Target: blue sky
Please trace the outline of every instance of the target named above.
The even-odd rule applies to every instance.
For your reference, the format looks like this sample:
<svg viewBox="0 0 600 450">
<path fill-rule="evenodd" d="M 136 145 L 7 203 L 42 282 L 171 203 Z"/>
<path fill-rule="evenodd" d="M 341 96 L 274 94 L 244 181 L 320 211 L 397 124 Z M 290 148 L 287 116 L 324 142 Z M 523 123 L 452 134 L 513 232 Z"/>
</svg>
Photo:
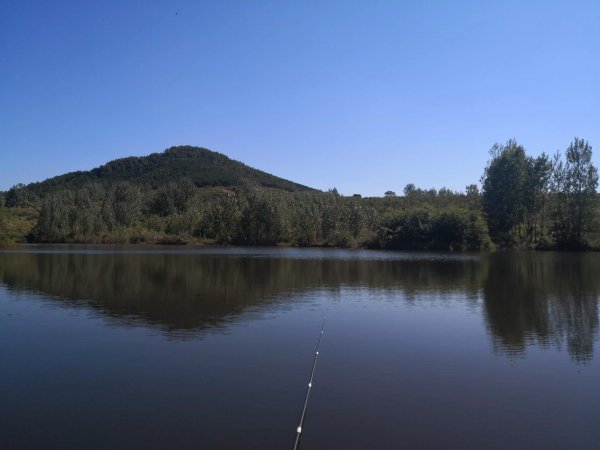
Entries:
<svg viewBox="0 0 600 450">
<path fill-rule="evenodd" d="M 344 194 L 382 195 L 388 189 L 400 192 L 409 181 L 423 188 L 446 186 L 457 191 L 480 179 L 491 145 L 514 137 L 533 155 L 565 149 L 574 136 L 585 138 L 595 147 L 594 162 L 600 167 L 600 2 L 594 1 L 307 1 L 86 1 L 0 1 L 0 190 L 18 183 L 37 181 L 69 171 L 89 169 L 118 157 L 153 153 L 174 145 L 188 144 L 207 147 L 270 173 L 321 189 L 336 187 Z"/>
</svg>

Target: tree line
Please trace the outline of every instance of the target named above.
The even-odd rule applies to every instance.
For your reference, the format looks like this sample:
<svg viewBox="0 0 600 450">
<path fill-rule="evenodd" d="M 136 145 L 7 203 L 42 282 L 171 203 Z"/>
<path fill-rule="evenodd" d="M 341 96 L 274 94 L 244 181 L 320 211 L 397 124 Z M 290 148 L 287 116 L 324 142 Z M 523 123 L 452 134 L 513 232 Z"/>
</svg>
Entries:
<svg viewBox="0 0 600 450">
<path fill-rule="evenodd" d="M 592 162 L 592 148 L 586 140 L 575 138 L 563 156 L 559 151 L 552 157 L 544 153 L 535 158 L 526 155 L 525 149 L 514 140 L 510 140 L 504 145 L 497 144 L 490 150 L 491 158 L 486 167 L 482 179 L 482 193 L 483 209 L 492 238 L 499 246 L 508 247 L 521 243 L 542 247 L 581 249 L 589 248 L 599 227 L 598 194 L 598 171 Z"/>
<path fill-rule="evenodd" d="M 247 245 L 275 245 L 357 247 L 423 250 L 481 250 L 495 247 L 562 248 L 585 249 L 596 245 L 599 215 L 597 187 L 599 174 L 591 161 L 592 147 L 584 140 L 574 139 L 563 157 L 558 151 L 552 158 L 544 153 L 535 158 L 527 155 L 524 148 L 514 140 L 493 147 L 481 180 L 481 192 L 476 184 L 468 185 L 463 193 L 446 189 L 422 189 L 408 183 L 400 196 L 389 190 L 381 197 L 341 196 L 335 188 L 327 192 L 307 190 L 291 192 L 260 185 L 251 180 L 243 180 L 235 186 L 199 186 L 189 178 L 183 177 L 157 187 L 132 180 L 107 183 L 89 182 L 77 188 L 52 190 L 42 195 L 26 185 L 17 185 L 0 196 L 0 241 L 111 243 L 209 243 Z"/>
</svg>

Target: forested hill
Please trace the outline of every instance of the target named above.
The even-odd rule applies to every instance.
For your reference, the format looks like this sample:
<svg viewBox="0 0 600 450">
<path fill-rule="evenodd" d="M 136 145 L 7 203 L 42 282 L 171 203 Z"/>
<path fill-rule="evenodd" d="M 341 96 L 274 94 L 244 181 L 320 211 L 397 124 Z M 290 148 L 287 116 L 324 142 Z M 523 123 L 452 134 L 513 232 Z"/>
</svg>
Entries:
<svg viewBox="0 0 600 450">
<path fill-rule="evenodd" d="M 155 153 L 142 157 L 128 157 L 115 160 L 89 171 L 77 171 L 54 177 L 41 182 L 29 184 L 28 188 L 40 197 L 53 191 L 78 189 L 92 182 L 110 184 L 120 181 L 127 181 L 131 183 L 156 188 L 184 178 L 190 179 L 197 187 L 210 186 L 236 186 L 246 181 L 265 187 L 293 192 L 313 189 L 253 168 L 219 153 L 204 148 L 189 146 L 170 147 L 162 153 Z"/>
</svg>

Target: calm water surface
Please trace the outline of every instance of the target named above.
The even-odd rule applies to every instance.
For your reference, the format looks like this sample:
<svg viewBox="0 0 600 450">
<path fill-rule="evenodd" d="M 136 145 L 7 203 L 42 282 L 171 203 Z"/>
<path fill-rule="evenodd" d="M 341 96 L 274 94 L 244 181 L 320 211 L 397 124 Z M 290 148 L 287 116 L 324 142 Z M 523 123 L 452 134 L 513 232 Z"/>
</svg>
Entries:
<svg viewBox="0 0 600 450">
<path fill-rule="evenodd" d="M 152 247 L 31 247 L 0 250 L 0 449 L 284 449 L 292 447 L 323 314 L 328 317 L 302 442 L 302 449 L 543 449 L 600 449 L 600 389 L 599 340 L 600 254 L 508 253 L 466 255 L 306 249 L 164 249 Z"/>
</svg>

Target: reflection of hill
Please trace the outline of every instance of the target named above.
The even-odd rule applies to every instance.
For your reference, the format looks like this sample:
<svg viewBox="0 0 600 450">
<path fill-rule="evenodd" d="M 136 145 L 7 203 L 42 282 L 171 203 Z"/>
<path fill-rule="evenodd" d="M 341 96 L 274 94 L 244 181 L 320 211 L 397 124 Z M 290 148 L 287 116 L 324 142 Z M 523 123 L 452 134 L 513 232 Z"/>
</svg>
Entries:
<svg viewBox="0 0 600 450">
<path fill-rule="evenodd" d="M 354 259 L 312 258 L 310 251 L 301 252 L 302 258 L 282 257 L 275 251 L 256 256 L 191 253 L 176 254 L 172 253 L 0 253 L 0 281 L 11 289 L 37 291 L 66 304 L 91 308 L 112 317 L 158 325 L 168 330 L 194 332 L 229 320 L 247 307 L 285 301 L 286 294 L 321 289 L 336 289 L 345 286 L 404 291 L 408 300 L 421 293 L 462 293 L 471 298 L 483 295 L 484 315 L 498 351 L 519 354 L 530 343 L 545 346 L 566 344 L 573 359 L 584 361 L 592 357 L 594 336 L 598 333 L 598 299 L 600 295 L 600 258 L 596 254 L 501 253 L 484 256 L 480 259 L 460 258 Z"/>
<path fill-rule="evenodd" d="M 498 350 L 510 353 L 523 352 L 527 344 L 534 342 L 541 346 L 560 345 L 566 339 L 569 353 L 575 360 L 584 361 L 592 358 L 594 337 L 598 331 L 598 298 L 600 294 L 600 258 L 593 254 L 543 253 L 530 254 L 509 253 L 491 255 L 488 276 L 484 284 L 485 314 Z"/>
<path fill-rule="evenodd" d="M 319 288 L 336 289 L 344 285 L 389 289 L 402 289 L 409 293 L 428 291 L 445 292 L 452 291 L 469 291 L 475 297 L 480 283 L 478 265 L 475 260 L 461 259 L 442 261 L 419 260 L 413 261 L 350 259 L 305 259 L 262 256 L 220 255 L 195 253 L 179 254 L 140 254 L 28 253 L 0 254 L 0 281 L 12 289 L 38 291 L 62 301 L 76 304 L 81 301 L 105 314 L 162 325 L 169 329 L 196 330 L 218 322 L 248 306 L 281 300 L 282 294 Z"/>
</svg>

